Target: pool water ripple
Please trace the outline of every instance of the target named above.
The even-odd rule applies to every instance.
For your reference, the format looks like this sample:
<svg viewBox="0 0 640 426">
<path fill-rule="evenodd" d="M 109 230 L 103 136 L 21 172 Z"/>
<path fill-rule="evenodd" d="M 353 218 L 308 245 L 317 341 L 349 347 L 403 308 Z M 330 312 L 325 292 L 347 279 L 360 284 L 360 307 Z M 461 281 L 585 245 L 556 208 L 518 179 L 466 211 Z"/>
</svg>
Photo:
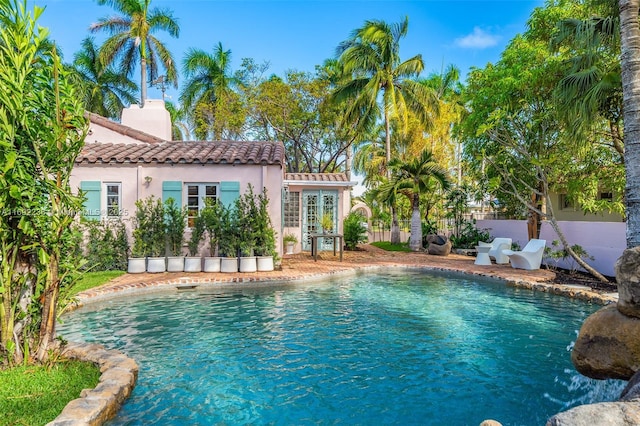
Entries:
<svg viewBox="0 0 640 426">
<path fill-rule="evenodd" d="M 512 289 L 495 282 L 393 271 L 382 274 L 335 279 L 331 282 L 264 289 L 249 289 L 227 293 L 209 290 L 121 300 L 79 310 L 66 316 L 60 332 L 66 339 L 99 342 L 127 353 L 138 361 L 141 369 L 137 386 L 112 425 L 181 424 L 421 424 L 477 425 L 486 418 L 495 418 L 505 425 L 540 425 L 553 414 L 573 405 L 614 398 L 621 389 L 621 382 L 595 382 L 579 376 L 572 368 L 568 349 L 583 319 L 599 307 L 552 295 Z"/>
</svg>

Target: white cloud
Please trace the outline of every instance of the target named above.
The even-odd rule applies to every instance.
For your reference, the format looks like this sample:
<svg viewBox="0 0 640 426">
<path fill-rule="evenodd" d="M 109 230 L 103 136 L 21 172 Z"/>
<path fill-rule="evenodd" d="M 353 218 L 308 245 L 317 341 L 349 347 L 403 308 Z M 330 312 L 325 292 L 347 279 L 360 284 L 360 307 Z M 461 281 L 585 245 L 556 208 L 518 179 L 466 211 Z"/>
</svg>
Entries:
<svg viewBox="0 0 640 426">
<path fill-rule="evenodd" d="M 471 48 L 482 49 L 490 47 L 497 45 L 498 41 L 501 40 L 499 36 L 489 34 L 480 28 L 478 27 L 474 27 L 473 33 L 457 39 L 455 40 L 455 44 L 460 47 L 465 48 Z"/>
</svg>

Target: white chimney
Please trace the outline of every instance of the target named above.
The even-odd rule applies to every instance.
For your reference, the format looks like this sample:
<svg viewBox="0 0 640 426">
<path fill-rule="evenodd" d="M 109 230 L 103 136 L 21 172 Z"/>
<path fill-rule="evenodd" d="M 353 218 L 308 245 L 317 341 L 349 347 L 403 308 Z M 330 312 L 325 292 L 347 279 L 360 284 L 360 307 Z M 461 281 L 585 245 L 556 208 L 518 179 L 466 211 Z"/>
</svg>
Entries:
<svg viewBox="0 0 640 426">
<path fill-rule="evenodd" d="M 170 115 L 166 108 L 163 100 L 147 99 L 141 109 L 138 104 L 133 104 L 128 108 L 123 109 L 121 119 L 121 124 L 168 141 L 172 141 L 172 128 Z"/>
</svg>

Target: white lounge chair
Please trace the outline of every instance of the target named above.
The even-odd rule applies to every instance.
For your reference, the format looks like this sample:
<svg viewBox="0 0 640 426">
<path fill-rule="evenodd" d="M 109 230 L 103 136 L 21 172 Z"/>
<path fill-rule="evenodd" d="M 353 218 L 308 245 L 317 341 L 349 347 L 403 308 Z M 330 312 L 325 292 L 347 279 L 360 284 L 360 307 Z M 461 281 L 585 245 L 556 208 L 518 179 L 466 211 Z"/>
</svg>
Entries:
<svg viewBox="0 0 640 426">
<path fill-rule="evenodd" d="M 534 270 L 539 269 L 542 261 L 544 251 L 546 244 L 546 240 L 536 239 L 531 239 L 521 251 L 504 250 L 503 253 L 509 257 L 512 267 L 515 268 L 529 270 Z"/>
<path fill-rule="evenodd" d="M 479 244 L 481 246 L 492 246 L 488 253 L 489 257 L 493 258 L 496 262 L 496 264 L 505 264 L 509 263 L 509 258 L 504 254 L 504 250 L 508 250 L 511 249 L 512 242 L 512 238 L 495 238 L 491 243 L 487 243 L 480 241 Z"/>
</svg>

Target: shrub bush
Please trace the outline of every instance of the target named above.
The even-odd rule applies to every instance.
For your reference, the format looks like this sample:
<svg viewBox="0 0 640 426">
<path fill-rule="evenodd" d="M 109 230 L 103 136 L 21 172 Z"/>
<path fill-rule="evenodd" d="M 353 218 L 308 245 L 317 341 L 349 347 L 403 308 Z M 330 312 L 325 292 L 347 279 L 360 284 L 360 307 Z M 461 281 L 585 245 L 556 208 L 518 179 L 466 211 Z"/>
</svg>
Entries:
<svg viewBox="0 0 640 426">
<path fill-rule="evenodd" d="M 125 225 L 122 221 L 102 221 L 88 220 L 82 222 L 80 226 L 86 237 L 86 241 L 84 253 L 86 264 L 85 269 L 97 271 L 122 270 L 127 270 L 127 260 L 129 248 Z"/>
<path fill-rule="evenodd" d="M 362 224 L 366 222 L 366 220 L 362 214 L 356 212 L 352 212 L 345 218 L 343 224 L 344 236 L 344 240 L 347 250 L 355 250 L 357 245 L 368 241 L 367 234 L 367 228 Z"/>
</svg>

